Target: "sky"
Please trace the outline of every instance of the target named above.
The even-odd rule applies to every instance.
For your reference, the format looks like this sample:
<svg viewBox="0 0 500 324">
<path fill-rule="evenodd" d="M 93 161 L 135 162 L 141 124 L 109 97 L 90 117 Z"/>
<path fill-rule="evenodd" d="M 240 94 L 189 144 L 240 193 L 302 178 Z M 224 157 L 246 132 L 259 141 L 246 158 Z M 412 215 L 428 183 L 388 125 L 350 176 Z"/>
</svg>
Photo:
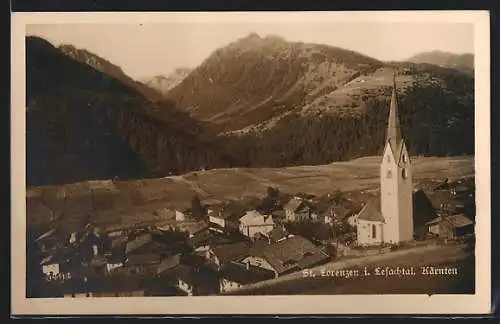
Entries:
<svg viewBox="0 0 500 324">
<path fill-rule="evenodd" d="M 404 60 L 420 52 L 437 50 L 460 54 L 474 52 L 473 25 L 465 23 L 383 23 L 379 22 L 369 23 L 357 22 L 351 23 L 343 22 L 321 23 L 308 22 L 300 23 L 224 23 L 211 22 L 194 24 L 190 23 L 174 22 L 176 23 L 136 24 L 58 24 L 26 25 L 26 34 L 43 37 L 54 45 L 71 44 L 79 48 L 84 48 L 121 67 L 126 74 L 138 80 L 162 74 L 167 74 L 179 67 L 195 68 L 215 50 L 248 35 L 253 32 L 263 37 L 270 35 L 278 35 L 289 41 L 299 41 L 307 43 L 321 43 L 359 52 L 380 60 Z"/>
</svg>

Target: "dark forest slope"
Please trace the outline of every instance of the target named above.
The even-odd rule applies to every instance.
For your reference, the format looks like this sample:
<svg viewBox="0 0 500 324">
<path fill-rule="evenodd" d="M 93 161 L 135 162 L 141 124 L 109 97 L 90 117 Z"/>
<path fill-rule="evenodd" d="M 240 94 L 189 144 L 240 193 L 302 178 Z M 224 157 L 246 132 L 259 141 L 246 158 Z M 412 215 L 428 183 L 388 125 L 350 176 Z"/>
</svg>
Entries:
<svg viewBox="0 0 500 324">
<path fill-rule="evenodd" d="M 126 178 L 157 176 L 222 165 L 231 166 L 234 160 L 224 154 L 204 130 L 203 126 L 184 113 L 177 111 L 169 102 L 151 103 L 134 89 L 109 76 L 65 55 L 43 39 L 35 37 L 26 37 L 27 88 L 27 185 L 68 183 L 82 180 L 117 177 Z"/>
</svg>

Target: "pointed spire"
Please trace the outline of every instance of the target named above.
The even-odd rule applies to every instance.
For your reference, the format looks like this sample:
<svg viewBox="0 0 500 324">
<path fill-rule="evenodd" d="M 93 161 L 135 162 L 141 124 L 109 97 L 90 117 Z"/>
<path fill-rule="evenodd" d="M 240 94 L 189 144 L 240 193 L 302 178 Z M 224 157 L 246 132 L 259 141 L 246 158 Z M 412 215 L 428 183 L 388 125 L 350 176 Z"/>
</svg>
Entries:
<svg viewBox="0 0 500 324">
<path fill-rule="evenodd" d="M 393 86 L 391 99 L 389 116 L 388 123 L 387 133 L 387 137 L 386 141 L 390 141 L 392 145 L 393 144 L 398 144 L 402 138 L 400 129 L 398 112 L 398 108 L 396 88 L 396 74 L 394 69 L 393 78 Z"/>
</svg>

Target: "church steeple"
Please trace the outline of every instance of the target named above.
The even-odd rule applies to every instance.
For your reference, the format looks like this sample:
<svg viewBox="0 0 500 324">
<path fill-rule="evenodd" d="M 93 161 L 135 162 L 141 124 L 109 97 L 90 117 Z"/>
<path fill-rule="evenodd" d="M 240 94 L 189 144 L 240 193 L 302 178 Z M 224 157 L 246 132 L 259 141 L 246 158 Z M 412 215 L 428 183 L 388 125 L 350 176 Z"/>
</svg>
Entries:
<svg viewBox="0 0 500 324">
<path fill-rule="evenodd" d="M 394 71 L 393 76 L 393 86 L 391 99 L 389 117 L 388 121 L 387 136 L 386 141 L 390 143 L 394 150 L 398 145 L 402 138 L 400 129 L 398 111 L 397 95 L 396 90 L 396 74 Z"/>
</svg>

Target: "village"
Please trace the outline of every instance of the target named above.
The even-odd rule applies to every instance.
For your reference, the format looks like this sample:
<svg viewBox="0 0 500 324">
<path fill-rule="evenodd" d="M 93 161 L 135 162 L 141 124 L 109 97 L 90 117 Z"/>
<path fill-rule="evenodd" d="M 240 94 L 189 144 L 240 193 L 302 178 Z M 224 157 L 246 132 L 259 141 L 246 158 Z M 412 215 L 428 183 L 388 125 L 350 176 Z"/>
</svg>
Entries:
<svg viewBox="0 0 500 324">
<path fill-rule="evenodd" d="M 282 192 L 279 188 L 269 186 L 264 196 L 213 203 L 202 202 L 198 196 L 194 196 L 188 208 L 160 207 L 153 212 L 162 221 L 154 224 L 124 228 L 117 227 L 104 229 L 92 223 L 91 216 L 85 226 L 69 233 L 56 226 L 39 235 L 28 235 L 28 295 L 47 297 L 152 296 L 215 295 L 237 290 L 248 285 L 275 279 L 341 259 L 381 254 L 422 244 L 446 244 L 474 237 L 475 205 L 475 189 L 474 178 L 435 181 L 413 184 L 412 164 L 399 124 L 395 74 L 390 106 L 385 146 L 380 167 L 380 187 L 369 194 L 357 192 L 342 192 L 337 188 L 324 195 Z"/>
<path fill-rule="evenodd" d="M 421 244 L 449 244 L 473 235 L 475 214 L 474 179 L 447 180 L 423 182 L 413 190 L 413 241 L 394 244 L 384 243 L 369 245 L 359 241 L 358 218 L 368 212 L 373 214 L 373 201 L 380 200 L 376 194 L 363 201 L 351 192 L 334 191 L 325 195 L 281 192 L 278 188 L 269 187 L 263 197 L 241 201 L 229 201 L 208 205 L 194 195 L 189 208 L 183 209 L 165 207 L 155 210 L 164 220 L 157 224 L 127 228 L 102 228 L 90 222 L 80 231 L 68 233 L 55 227 L 29 240 L 28 281 L 28 294 L 33 297 L 180 296 L 215 295 L 237 290 L 248 285 L 270 280 L 319 265 L 345 258 L 384 253 Z"/>
</svg>

